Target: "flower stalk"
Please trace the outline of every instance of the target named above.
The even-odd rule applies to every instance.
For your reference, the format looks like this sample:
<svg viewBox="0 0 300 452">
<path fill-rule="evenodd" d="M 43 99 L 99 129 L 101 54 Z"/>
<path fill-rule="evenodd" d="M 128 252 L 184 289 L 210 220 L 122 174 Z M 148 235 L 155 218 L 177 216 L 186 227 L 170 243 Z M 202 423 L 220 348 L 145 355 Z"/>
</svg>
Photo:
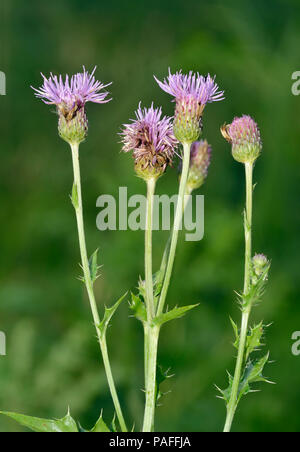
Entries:
<svg viewBox="0 0 300 452">
<path fill-rule="evenodd" d="M 190 159 L 190 149 L 191 145 L 188 143 L 183 143 L 183 153 L 182 172 L 179 187 L 178 198 L 178 202 L 176 208 L 174 223 L 171 240 L 170 248 L 166 270 L 165 276 L 161 293 L 157 310 L 157 315 L 160 315 L 163 311 L 168 290 L 175 258 L 176 249 L 178 240 L 178 235 L 180 227 L 182 221 L 182 217 L 184 205 L 184 201 L 186 190 L 186 185 L 189 171 Z"/>
<path fill-rule="evenodd" d="M 147 180 L 147 199 L 146 216 L 145 239 L 145 289 L 146 295 L 145 302 L 146 300 L 147 318 L 148 322 L 151 322 L 155 314 L 154 309 L 153 285 L 152 266 L 152 240 L 153 218 L 153 209 L 154 195 L 156 182 L 156 178 L 152 177 Z"/>
<path fill-rule="evenodd" d="M 146 397 L 144 417 L 143 426 L 143 432 L 149 432 L 154 431 L 154 421 L 156 402 L 156 379 L 157 359 L 157 355 L 159 335 L 160 330 L 159 326 L 155 326 L 148 323 L 145 327 L 146 329 L 146 335 L 148 347 L 147 348 L 147 357 L 146 376 L 145 380 L 146 384 Z"/>
<path fill-rule="evenodd" d="M 157 357 L 157 352 L 160 327 L 152 324 L 148 317 L 147 325 L 144 326 L 145 336 L 146 365 L 145 366 L 146 399 L 143 428 L 143 432 L 150 432 L 154 430 L 154 420 L 156 401 L 156 379 Z M 163 311 L 170 281 L 174 262 L 179 231 L 185 203 L 186 185 L 189 170 L 190 154 L 190 144 L 184 144 L 182 172 L 179 188 L 178 201 L 176 208 L 174 223 L 171 239 L 170 249 L 168 259 L 163 285 L 159 301 L 155 315 L 159 316 Z M 152 288 L 152 297 L 153 295 L 153 286 Z"/>
<path fill-rule="evenodd" d="M 241 376 L 245 355 L 245 349 L 247 336 L 249 316 L 251 311 L 251 304 L 242 307 L 242 316 L 241 327 L 238 351 L 235 370 L 230 398 L 227 407 L 227 414 L 224 428 L 224 432 L 230 432 L 238 401 L 239 388 Z M 244 281 L 244 286 L 243 295 L 247 296 L 249 292 L 251 279 L 251 266 L 252 244 L 252 208 L 253 186 L 252 180 L 253 170 L 253 162 L 249 162 L 245 164 L 246 190 L 246 207 L 244 223 L 245 243 L 245 258 Z"/>
<path fill-rule="evenodd" d="M 79 159 L 79 145 L 76 143 L 72 143 L 71 145 L 74 177 L 73 196 L 73 204 L 75 209 L 76 215 L 82 269 L 83 269 L 84 281 L 87 291 L 93 318 L 102 356 L 107 379 L 117 416 L 122 432 L 127 432 L 127 429 L 118 397 L 113 378 L 109 359 L 107 350 L 106 337 L 100 333 L 99 324 L 100 326 L 100 319 L 93 289 L 93 283 L 89 267 L 89 263 L 86 246 L 84 227 L 82 202 L 81 181 Z"/>
</svg>

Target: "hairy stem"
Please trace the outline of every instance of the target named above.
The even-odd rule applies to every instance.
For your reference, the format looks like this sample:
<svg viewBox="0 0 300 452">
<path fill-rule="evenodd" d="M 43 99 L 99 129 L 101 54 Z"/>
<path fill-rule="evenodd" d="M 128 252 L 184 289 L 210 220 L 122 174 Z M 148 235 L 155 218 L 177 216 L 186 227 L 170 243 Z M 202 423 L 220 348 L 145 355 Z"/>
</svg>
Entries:
<svg viewBox="0 0 300 452">
<path fill-rule="evenodd" d="M 249 316 L 251 310 L 250 306 L 242 309 L 242 318 L 238 352 L 230 399 L 227 406 L 227 414 L 224 428 L 224 432 L 230 432 L 232 423 L 238 402 L 238 395 L 242 369 L 244 361 L 245 349 L 248 327 Z M 245 163 L 246 187 L 246 207 L 244 223 L 245 237 L 245 259 L 244 282 L 244 287 L 243 294 L 247 295 L 250 287 L 251 269 L 252 241 L 252 203 L 253 187 L 252 183 L 253 167 L 253 163 Z"/>
<path fill-rule="evenodd" d="M 180 181 L 178 197 L 172 234 L 170 248 L 166 270 L 165 276 L 161 293 L 157 310 L 157 315 L 160 315 L 163 311 L 164 306 L 169 286 L 174 263 L 175 256 L 178 238 L 179 229 L 182 221 L 182 217 L 184 206 L 184 202 L 186 190 L 186 184 L 188 176 L 190 159 L 190 144 L 184 142 L 183 147 L 183 158 L 181 179 Z"/>
<path fill-rule="evenodd" d="M 93 283 L 90 272 L 85 238 L 83 214 L 80 171 L 79 160 L 79 144 L 71 144 L 74 177 L 75 197 L 77 202 L 73 202 L 76 214 L 81 260 L 85 283 L 92 313 L 93 319 L 96 329 L 97 335 L 99 342 L 108 383 L 113 401 L 120 426 L 123 432 L 127 432 L 127 429 L 122 412 L 117 394 L 113 378 L 107 350 L 106 339 L 100 333 L 98 326 L 100 323 L 100 319 L 95 298 L 93 287 Z"/>
<path fill-rule="evenodd" d="M 145 381 L 146 399 L 143 428 L 143 432 L 149 432 L 154 430 L 154 420 L 156 401 L 156 394 L 157 390 L 156 383 L 157 353 L 159 334 L 159 327 L 151 325 L 152 316 L 147 315 L 147 322 L 144 326 L 145 338 Z M 190 144 L 184 144 L 184 149 L 182 173 L 179 188 L 178 200 L 175 215 L 174 223 L 172 232 L 164 253 L 162 265 L 167 257 L 167 262 L 163 285 L 157 309 L 156 315 L 162 314 L 171 276 L 174 262 L 179 230 L 181 224 L 183 212 L 188 198 L 184 195 L 191 193 L 186 191 L 186 184 L 189 170 L 190 152 Z M 149 192 L 151 196 L 151 187 L 148 182 L 148 201 L 147 212 L 150 212 L 149 203 Z M 149 292 L 150 294 L 150 283 L 148 286 L 146 281 L 146 299 Z M 149 248 L 147 244 L 147 231 L 149 225 L 146 229 L 146 243 L 145 247 L 146 253 Z M 147 263 L 147 254 L 145 254 L 145 263 Z M 153 283 L 151 287 L 153 296 Z M 153 303 L 153 308 L 156 308 Z M 149 310 L 147 305 L 147 311 Z"/>
<path fill-rule="evenodd" d="M 146 214 L 145 237 L 145 287 L 146 297 L 147 321 L 150 322 L 154 316 L 154 306 L 153 287 L 152 264 L 152 235 L 153 213 L 153 206 L 155 187 L 156 182 L 155 178 L 152 178 L 147 181 L 147 203 Z"/>
<path fill-rule="evenodd" d="M 143 428 L 143 432 L 149 432 L 154 431 L 154 421 L 156 401 L 156 380 L 157 358 L 157 353 L 159 334 L 159 327 L 155 326 L 147 326 L 148 348 L 147 372 L 146 381 L 146 399 L 144 417 Z"/>
<path fill-rule="evenodd" d="M 144 324 L 144 361 L 145 383 L 145 391 L 146 395 L 143 431 L 152 431 L 154 422 L 155 400 L 156 370 L 156 362 L 158 338 L 158 334 L 155 342 L 153 334 L 151 323 L 155 313 L 153 287 L 152 262 L 152 237 L 153 215 L 153 205 L 156 180 L 155 178 L 150 178 L 147 182 L 147 201 L 146 214 L 145 237 L 145 301 L 147 313 L 147 320 Z"/>
</svg>

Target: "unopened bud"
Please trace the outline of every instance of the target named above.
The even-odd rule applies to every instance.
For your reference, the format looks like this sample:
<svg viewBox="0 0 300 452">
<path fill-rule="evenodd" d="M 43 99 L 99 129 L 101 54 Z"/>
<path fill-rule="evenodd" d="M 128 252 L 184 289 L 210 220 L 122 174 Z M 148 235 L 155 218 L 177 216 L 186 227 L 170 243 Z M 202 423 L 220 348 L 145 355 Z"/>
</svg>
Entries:
<svg viewBox="0 0 300 452">
<path fill-rule="evenodd" d="M 254 120 L 249 116 L 244 115 L 241 117 L 235 118 L 232 123 L 228 125 L 224 124 L 221 128 L 221 133 L 228 142 L 232 144 L 232 154 L 235 160 L 242 163 L 253 163 L 258 157 L 262 148 L 262 144 L 258 127 Z"/>
<path fill-rule="evenodd" d="M 66 113 L 60 109 L 58 109 L 59 118 L 58 125 L 58 131 L 61 138 L 70 144 L 78 143 L 78 144 L 85 140 L 88 132 L 88 121 L 85 113 L 84 106 L 78 110 Z"/>
<path fill-rule="evenodd" d="M 204 183 L 207 176 L 208 170 L 210 164 L 212 151 L 211 147 L 206 140 L 201 140 L 193 143 L 191 147 L 190 160 L 190 165 L 187 182 L 187 190 L 190 192 L 201 187 Z"/>
<path fill-rule="evenodd" d="M 264 254 L 255 254 L 253 258 L 252 259 L 252 266 L 253 272 L 252 281 L 254 285 L 257 284 L 258 280 L 264 275 L 264 280 L 266 280 L 268 275 L 267 273 L 270 265 L 270 263 L 267 258 Z"/>
</svg>

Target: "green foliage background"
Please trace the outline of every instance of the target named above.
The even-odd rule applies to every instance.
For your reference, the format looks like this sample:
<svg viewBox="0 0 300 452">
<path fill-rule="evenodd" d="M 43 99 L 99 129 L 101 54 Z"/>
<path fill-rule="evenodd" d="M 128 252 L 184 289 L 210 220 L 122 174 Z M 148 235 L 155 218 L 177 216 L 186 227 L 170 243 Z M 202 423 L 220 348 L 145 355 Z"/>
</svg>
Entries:
<svg viewBox="0 0 300 452">
<path fill-rule="evenodd" d="M 261 129 L 265 149 L 255 167 L 254 251 L 266 253 L 273 260 L 267 294 L 253 316 L 273 325 L 267 331 L 266 343 L 274 363 L 268 366 L 266 374 L 276 385 L 263 385 L 261 393 L 248 395 L 240 405 L 234 425 L 235 431 L 298 431 L 300 427 L 300 358 L 291 354 L 291 334 L 300 329 L 299 281 L 299 192 L 300 174 L 299 133 L 300 99 L 291 94 L 291 74 L 299 69 L 299 31 L 300 9 L 298 0 L 246 1 L 155 0 L 151 2 L 112 0 L 75 0 L 43 1 L 3 0 L 1 4 L 1 41 L 0 68 L 7 75 L 7 95 L 0 98 L 1 123 L 0 210 L 0 329 L 7 334 L 7 357 L 0 357 L 0 408 L 43 417 L 63 417 L 69 404 L 73 415 L 85 427 L 91 427 L 103 407 L 106 422 L 111 420 L 113 412 L 86 297 L 82 285 L 76 279 L 80 269 L 74 213 L 68 196 L 72 185 L 71 157 L 67 145 L 58 138 L 56 117 L 49 108 L 34 98 L 30 85 L 38 86 L 41 82 L 40 72 L 71 73 L 98 65 L 97 76 L 105 82 L 112 81 L 113 102 L 105 106 L 89 105 L 90 134 L 81 151 L 86 228 L 90 253 L 99 246 L 103 270 L 96 289 L 101 305 L 110 304 L 127 290 L 134 288 L 143 267 L 143 232 L 99 232 L 96 228 L 96 198 L 103 193 L 118 195 L 118 186 L 128 186 L 129 194 L 144 193 L 145 187 L 134 175 L 130 156 L 121 154 L 118 133 L 120 125 L 132 117 L 138 102 L 162 104 L 166 114 L 172 114 L 173 108 L 170 97 L 159 89 L 152 76 L 166 76 L 168 67 L 217 74 L 217 81 L 226 93 L 226 101 L 206 107 L 203 134 L 213 146 L 213 160 L 205 187 L 205 238 L 200 242 L 180 242 L 168 301 L 169 305 L 201 303 L 198 309 L 163 328 L 158 361 L 176 375 L 164 388 L 171 391 L 157 411 L 157 430 L 162 431 L 217 431 L 222 428 L 225 414 L 223 402 L 217 399 L 213 384 L 226 387 L 226 369 L 232 370 L 234 352 L 229 314 L 237 321 L 240 317 L 233 290 L 241 288 L 243 273 L 243 245 L 242 212 L 244 200 L 244 168 L 232 159 L 229 146 L 219 133 L 220 125 L 243 113 L 254 115 Z M 116 314 L 109 335 L 111 360 L 127 419 L 140 428 L 143 405 L 142 331 L 139 323 L 130 317 L 125 303 Z M 158 186 L 159 193 L 175 193 L 177 186 L 176 170 L 169 170 Z M 166 234 L 162 232 L 154 235 L 154 263 L 158 266 Z M 0 431 L 17 431 L 21 428 L 12 420 L 0 418 Z"/>
</svg>

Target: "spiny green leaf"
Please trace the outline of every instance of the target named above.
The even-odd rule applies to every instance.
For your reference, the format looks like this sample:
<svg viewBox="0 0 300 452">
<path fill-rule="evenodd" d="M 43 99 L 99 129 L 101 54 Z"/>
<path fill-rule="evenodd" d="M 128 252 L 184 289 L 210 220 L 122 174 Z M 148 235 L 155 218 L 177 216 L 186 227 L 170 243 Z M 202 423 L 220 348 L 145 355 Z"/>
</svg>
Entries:
<svg viewBox="0 0 300 452">
<path fill-rule="evenodd" d="M 116 419 L 116 415 L 115 413 L 111 423 L 111 428 L 112 432 L 116 433 L 117 432 Z"/>
<path fill-rule="evenodd" d="M 226 406 L 229 402 L 232 389 L 233 380 L 233 376 L 229 373 L 227 371 L 229 383 L 228 387 L 224 390 L 220 389 L 217 385 L 216 388 L 222 395 L 222 396 L 218 398 L 223 398 L 226 404 Z"/>
<path fill-rule="evenodd" d="M 262 345 L 261 340 L 263 333 L 263 324 L 261 321 L 260 323 L 251 328 L 250 327 L 250 332 L 247 337 L 246 342 L 246 356 L 245 360 L 247 361 L 249 355 L 259 347 Z"/>
<path fill-rule="evenodd" d="M 129 305 L 131 310 L 136 318 L 142 322 L 146 322 L 147 318 L 146 308 L 144 303 L 139 296 L 135 295 L 136 294 L 131 293 L 131 302 Z"/>
<path fill-rule="evenodd" d="M 160 295 L 162 289 L 164 277 L 164 271 L 160 269 L 153 275 L 153 283 L 154 297 L 156 300 L 157 303 L 157 300 Z"/>
<path fill-rule="evenodd" d="M 98 327 L 102 336 L 104 336 L 106 333 L 107 328 L 112 317 L 121 303 L 127 295 L 127 291 L 113 306 L 109 308 L 105 307 L 105 310 L 103 318 Z"/>
<path fill-rule="evenodd" d="M 196 305 L 192 305 L 180 307 L 176 307 L 169 311 L 164 313 L 157 316 L 153 319 L 153 324 L 156 325 L 160 326 L 167 322 L 181 317 L 188 311 L 200 305 L 198 304 L 194 304 Z"/>
<path fill-rule="evenodd" d="M 92 432 L 110 432 L 109 428 L 107 426 L 103 420 L 102 413 L 102 411 L 100 415 L 100 416 L 93 428 L 89 431 Z"/>
<path fill-rule="evenodd" d="M 237 349 L 238 349 L 239 341 L 239 337 L 238 328 L 236 324 L 231 317 L 229 317 L 234 331 L 235 337 L 235 343 L 234 341 L 233 346 Z"/>
<path fill-rule="evenodd" d="M 270 264 L 268 265 L 267 265 L 264 271 L 260 276 L 255 284 L 251 284 L 249 292 L 246 294 L 241 294 L 240 297 L 240 302 L 242 309 L 243 310 L 248 309 L 256 305 L 261 301 L 262 297 L 264 294 L 267 281 L 267 276 L 270 268 Z"/>
<path fill-rule="evenodd" d="M 45 419 L 29 416 L 23 415 L 18 413 L 14 413 L 5 411 L 1 411 L 0 413 L 11 418 L 15 420 L 20 424 L 36 432 L 78 432 L 78 428 L 74 420 L 69 413 L 62 419 L 56 420 Z"/>
<path fill-rule="evenodd" d="M 244 374 L 240 384 L 239 389 L 238 402 L 242 396 L 248 394 L 251 390 L 250 384 L 257 382 L 268 382 L 262 373 L 265 365 L 267 363 L 269 356 L 269 352 L 267 354 L 255 362 L 254 364 L 249 360 L 246 366 Z"/>
<path fill-rule="evenodd" d="M 97 261 L 98 249 L 96 249 L 94 253 L 91 256 L 89 260 L 89 267 L 91 279 L 93 283 L 94 283 L 99 276 L 98 271 L 100 267 L 98 265 Z"/>
<path fill-rule="evenodd" d="M 79 205 L 78 204 L 78 196 L 77 185 L 74 183 L 73 182 L 72 193 L 70 197 L 74 208 L 77 209 Z"/>
<path fill-rule="evenodd" d="M 138 296 L 140 296 L 143 301 L 144 301 L 146 294 L 145 285 L 145 281 L 140 277 L 139 276 L 138 289 Z"/>
<path fill-rule="evenodd" d="M 168 379 L 173 377 L 174 376 L 169 374 L 170 369 L 167 369 L 165 372 L 163 369 L 160 365 L 157 365 L 156 380 L 156 403 L 158 403 L 163 396 L 167 394 L 161 391 L 161 386 L 165 380 L 166 381 Z"/>
</svg>

